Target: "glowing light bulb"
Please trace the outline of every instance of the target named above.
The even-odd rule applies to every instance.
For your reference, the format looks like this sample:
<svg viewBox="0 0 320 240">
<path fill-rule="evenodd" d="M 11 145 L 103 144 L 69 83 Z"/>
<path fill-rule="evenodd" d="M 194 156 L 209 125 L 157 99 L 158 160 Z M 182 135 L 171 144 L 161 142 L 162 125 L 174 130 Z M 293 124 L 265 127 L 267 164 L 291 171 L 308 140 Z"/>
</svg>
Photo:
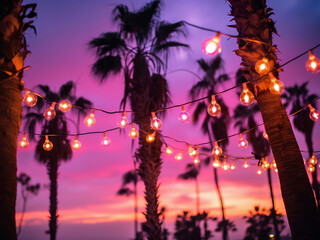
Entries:
<svg viewBox="0 0 320 240">
<path fill-rule="evenodd" d="M 213 167 L 216 168 L 220 168 L 221 167 L 221 163 L 218 158 L 215 158 L 215 159 L 212 164 Z"/>
<path fill-rule="evenodd" d="M 56 103 L 57 102 L 53 102 L 51 106 L 45 110 L 44 114 L 43 115 L 46 120 L 52 120 L 56 115 L 55 108 L 54 110 Z"/>
<path fill-rule="evenodd" d="M 37 102 L 37 96 L 35 94 L 28 90 L 25 90 L 25 94 L 23 98 L 23 101 L 26 106 L 31 107 L 35 106 Z"/>
<path fill-rule="evenodd" d="M 152 120 L 150 124 L 151 129 L 155 130 L 159 130 L 161 128 L 162 124 L 161 120 L 156 117 L 155 112 L 150 113 L 152 114 Z"/>
<path fill-rule="evenodd" d="M 194 148 L 191 146 L 189 146 L 188 151 L 188 153 L 190 157 L 194 157 L 194 156 L 198 155 L 198 151 L 197 151 L 196 147 Z"/>
<path fill-rule="evenodd" d="M 262 162 L 262 168 L 265 170 L 269 169 L 270 165 L 270 164 L 267 160 L 267 158 L 265 158 Z"/>
<path fill-rule="evenodd" d="M 186 111 L 183 105 L 181 105 L 181 112 L 179 116 L 179 121 L 183 123 L 187 123 L 189 122 L 191 117 L 190 118 L 190 114 L 187 112 Z"/>
<path fill-rule="evenodd" d="M 111 141 L 109 137 L 107 137 L 106 132 L 104 132 L 104 136 L 101 142 L 101 145 L 106 147 L 110 145 Z"/>
<path fill-rule="evenodd" d="M 315 169 L 314 165 L 312 165 L 310 164 L 307 169 L 310 173 L 312 173 L 316 170 Z"/>
<path fill-rule="evenodd" d="M 193 164 L 199 164 L 200 162 L 200 158 L 199 160 L 198 156 L 196 156 L 193 162 L 195 163 Z"/>
<path fill-rule="evenodd" d="M 240 101 L 246 106 L 247 106 L 253 103 L 254 101 L 254 95 L 250 92 L 252 91 L 249 91 L 247 87 L 247 83 L 243 83 L 243 91 L 240 96 Z"/>
<path fill-rule="evenodd" d="M 212 153 L 213 155 L 218 157 L 219 156 L 222 154 L 222 149 L 219 147 L 217 142 L 215 142 L 215 145 L 212 151 Z"/>
<path fill-rule="evenodd" d="M 261 167 L 258 167 L 257 174 L 259 175 L 263 174 L 262 173 Z"/>
<path fill-rule="evenodd" d="M 43 149 L 46 151 L 48 151 L 52 150 L 53 146 L 52 142 L 49 141 L 48 136 L 49 135 L 45 135 L 45 140 L 43 145 Z"/>
<path fill-rule="evenodd" d="M 87 116 L 86 117 L 84 120 L 84 122 L 88 127 L 92 127 L 96 122 L 96 120 L 94 116 L 95 109 L 93 109 L 91 113 Z"/>
<path fill-rule="evenodd" d="M 129 124 L 129 123 L 126 117 L 126 113 L 124 110 L 122 118 L 118 121 L 117 126 L 118 124 L 118 127 L 122 128 L 126 128 Z"/>
<path fill-rule="evenodd" d="M 309 116 L 311 120 L 316 121 L 318 121 L 320 116 L 320 113 L 313 107 L 312 106 L 310 103 L 308 106 L 310 110 Z"/>
<path fill-rule="evenodd" d="M 181 153 L 177 153 L 179 154 L 175 155 L 175 159 L 179 161 L 183 159 L 183 154 Z"/>
<path fill-rule="evenodd" d="M 317 160 L 314 153 L 313 154 L 309 160 L 309 165 L 313 165 L 317 164 Z"/>
<path fill-rule="evenodd" d="M 222 169 L 226 171 L 230 168 L 230 166 L 225 160 L 222 165 Z"/>
<path fill-rule="evenodd" d="M 270 69 L 270 67 L 269 60 L 266 58 L 262 58 L 262 59 L 256 62 L 255 67 L 256 72 L 260 74 L 260 75 L 264 75 L 268 73 Z"/>
<path fill-rule="evenodd" d="M 249 166 L 248 162 L 246 161 L 248 160 L 244 160 L 243 165 L 242 164 L 243 168 L 248 168 Z"/>
<path fill-rule="evenodd" d="M 153 134 L 148 134 L 146 137 L 146 141 L 149 143 L 151 143 L 155 141 L 155 132 L 151 133 Z"/>
<path fill-rule="evenodd" d="M 274 158 L 270 166 L 275 169 L 277 169 L 277 165 L 275 160 Z"/>
<path fill-rule="evenodd" d="M 22 138 L 19 142 L 19 146 L 22 148 L 26 148 L 29 144 L 28 137 L 27 139 L 27 134 L 25 134 L 23 138 L 22 136 Z"/>
<path fill-rule="evenodd" d="M 278 173 L 278 168 L 274 168 L 274 172 L 277 173 Z"/>
<path fill-rule="evenodd" d="M 319 59 L 316 58 L 311 49 L 309 52 L 309 59 L 307 61 L 305 66 L 307 70 L 308 71 L 312 73 L 318 73 L 320 70 L 320 63 Z"/>
<path fill-rule="evenodd" d="M 263 132 L 263 137 L 268 140 L 268 133 L 267 135 L 266 131 Z"/>
<path fill-rule="evenodd" d="M 210 39 L 205 40 L 202 45 L 202 50 L 205 54 L 213 56 L 214 55 L 218 53 L 221 53 L 220 38 L 221 33 L 217 33 L 215 37 Z"/>
<path fill-rule="evenodd" d="M 72 146 L 74 150 L 77 150 L 81 148 L 81 144 L 79 140 L 78 141 L 77 136 L 75 136 Z"/>
<path fill-rule="evenodd" d="M 69 111 L 71 109 L 72 105 L 70 101 L 66 99 L 60 101 L 58 107 L 59 105 L 59 110 L 65 113 Z"/>
<path fill-rule="evenodd" d="M 232 164 L 230 166 L 230 170 L 233 171 L 236 169 L 236 166 L 233 161 Z"/>
<path fill-rule="evenodd" d="M 281 94 L 283 92 L 284 88 L 284 86 L 282 82 L 274 77 L 272 73 L 269 73 L 271 84 L 270 82 L 270 86 L 269 88 L 272 93 L 277 94 Z"/>
<path fill-rule="evenodd" d="M 132 123 L 132 127 L 129 133 L 129 136 L 133 139 L 137 138 L 139 135 L 139 131 L 134 127 L 134 123 Z"/>
<path fill-rule="evenodd" d="M 239 134 L 239 141 L 238 145 L 240 148 L 244 148 L 244 149 L 248 147 L 248 141 L 243 138 L 241 134 Z"/>
<path fill-rule="evenodd" d="M 220 105 L 216 102 L 215 95 L 212 95 L 211 98 L 211 103 L 208 107 L 207 110 L 210 115 L 215 117 L 219 115 L 221 111 L 221 109 Z"/>
<path fill-rule="evenodd" d="M 165 152 L 167 155 L 172 155 L 173 154 L 173 150 L 169 147 L 167 145 Z"/>
</svg>

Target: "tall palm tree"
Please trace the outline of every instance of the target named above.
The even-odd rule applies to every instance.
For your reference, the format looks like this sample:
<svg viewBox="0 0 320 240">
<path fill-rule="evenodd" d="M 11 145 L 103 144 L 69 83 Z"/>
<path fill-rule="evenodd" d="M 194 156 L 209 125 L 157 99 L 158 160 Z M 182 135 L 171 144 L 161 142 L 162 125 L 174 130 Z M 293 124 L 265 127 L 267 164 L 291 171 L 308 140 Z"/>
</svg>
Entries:
<svg viewBox="0 0 320 240">
<path fill-rule="evenodd" d="M 315 201 L 312 189 L 304 167 L 303 160 L 288 117 L 279 95 L 273 94 L 269 91 L 270 80 L 268 75 L 264 76 L 260 79 L 260 74 L 255 71 L 255 65 L 260 59 L 267 58 L 271 72 L 279 65 L 276 54 L 277 47 L 272 45 L 272 34 L 277 33 L 274 26 L 274 22 L 269 18 L 273 14 L 271 8 L 267 8 L 266 0 L 229 0 L 231 8 L 231 15 L 234 19 L 235 23 L 232 27 L 236 28 L 238 32 L 238 43 L 239 49 L 234 52 L 242 58 L 242 65 L 245 71 L 245 76 L 252 86 L 251 90 L 255 95 L 265 126 L 274 157 L 278 168 L 283 200 L 285 205 L 293 239 L 320 239 L 320 218 Z M 242 40 L 250 38 L 264 43 L 264 44 Z M 275 77 L 278 77 L 277 72 L 274 72 Z"/>
<path fill-rule="evenodd" d="M 285 106 L 291 105 L 291 109 L 290 114 L 291 114 L 297 111 L 312 102 L 318 97 L 314 94 L 309 94 L 307 87 L 308 82 L 305 82 L 299 86 L 296 84 L 292 87 L 287 87 L 285 92 L 282 96 L 286 101 Z M 309 157 L 311 157 L 314 151 L 313 146 L 313 141 L 312 136 L 315 123 L 309 117 L 309 111 L 302 111 L 294 116 L 293 124 L 296 129 L 304 134 L 309 154 Z M 315 170 L 312 174 L 312 186 L 315 193 L 316 198 L 319 211 L 320 211 L 320 189 L 318 179 L 317 177 L 318 171 L 316 167 Z M 312 105 L 315 107 L 316 102 Z"/>
<path fill-rule="evenodd" d="M 230 121 L 230 117 L 228 108 L 222 99 L 217 97 L 217 102 L 221 107 L 221 112 L 222 114 L 218 117 L 214 117 L 210 116 L 207 112 L 207 105 L 205 102 L 201 102 L 197 105 L 193 115 L 193 122 L 196 123 L 199 121 L 201 116 L 204 115 L 204 119 L 202 123 L 201 128 L 202 132 L 207 135 L 209 140 L 211 143 L 211 149 L 213 149 L 213 139 L 221 139 L 227 137 L 227 131 Z M 216 89 L 218 85 L 229 80 L 229 76 L 226 74 L 218 72 L 223 68 L 223 62 L 222 57 L 218 56 L 207 63 L 203 58 L 197 61 L 199 65 L 201 70 L 205 73 L 203 78 L 192 87 L 189 93 L 192 99 L 196 98 L 203 94 L 209 96 L 216 94 Z M 225 212 L 223 200 L 221 192 L 219 185 L 218 176 L 218 172 L 216 168 L 213 168 L 214 180 L 220 202 L 222 218 L 223 223 L 227 223 L 225 216 Z M 228 229 L 226 224 L 223 224 L 223 228 L 222 235 L 224 240 L 228 239 Z M 223 150 L 225 151 L 229 140 L 227 140 L 220 143 Z M 208 105 L 210 102 L 212 98 L 208 97 Z"/>
<path fill-rule="evenodd" d="M 158 133 L 154 142 L 150 144 L 145 141 L 146 135 L 145 131 L 150 131 L 150 113 L 162 108 L 165 108 L 170 101 L 168 85 L 164 75 L 167 67 L 167 60 L 171 49 L 179 47 L 187 48 L 188 45 L 173 40 L 173 36 L 184 35 L 183 26 L 183 22 L 169 23 L 164 21 L 160 21 L 160 0 L 155 0 L 148 3 L 140 9 L 136 11 L 130 11 L 126 5 L 117 5 L 113 10 L 114 20 L 119 26 L 119 31 L 102 33 L 99 37 L 93 39 L 89 44 L 90 47 L 95 49 L 97 58 L 92 67 L 93 75 L 99 76 L 102 83 L 112 74 L 118 74 L 122 69 L 124 76 L 125 84 L 124 95 L 121 104 L 121 108 L 125 111 L 129 99 L 133 115 L 133 121 L 139 125 L 139 147 L 136 153 L 139 160 L 139 173 L 145 185 L 146 210 L 145 215 L 147 220 L 144 229 L 147 233 L 149 239 L 159 239 L 161 232 L 161 225 L 159 220 L 158 199 L 158 178 L 160 171 L 162 162 L 161 157 L 161 148 L 162 144 Z"/>
<path fill-rule="evenodd" d="M 46 165 L 50 183 L 50 194 L 49 199 L 50 203 L 49 210 L 50 215 L 49 220 L 49 229 L 47 232 L 50 236 L 51 240 L 56 240 L 58 215 L 57 213 L 58 205 L 57 198 L 58 172 L 59 166 L 62 161 L 69 161 L 72 157 L 72 149 L 69 140 L 66 135 L 68 132 L 68 126 L 67 119 L 64 113 L 57 109 L 55 118 L 49 121 L 44 119 L 43 114 L 44 110 L 48 107 L 46 102 L 40 97 L 36 106 L 35 105 L 36 112 L 31 109 L 27 109 L 30 111 L 25 115 L 26 122 L 25 127 L 30 135 L 31 140 L 36 140 L 34 134 L 36 130 L 36 126 L 38 125 L 42 128 L 41 136 L 37 141 L 35 156 L 39 162 Z M 73 91 L 75 87 L 74 82 L 70 81 L 60 87 L 59 92 L 53 92 L 47 85 L 39 85 L 38 87 L 43 93 L 46 100 L 50 102 L 54 102 L 58 103 L 60 100 L 67 99 L 72 103 L 82 103 L 86 104 L 78 107 L 90 108 L 92 103 L 83 98 L 76 99 Z M 43 149 L 43 145 L 45 138 L 44 136 L 50 134 L 62 135 L 58 137 L 51 137 L 50 140 L 53 144 L 53 148 L 50 152 Z M 83 111 L 78 108 L 77 107 L 78 111 Z"/>
<path fill-rule="evenodd" d="M 23 87 L 22 76 L 24 68 L 23 63 L 25 58 L 29 52 L 27 49 L 26 39 L 23 33 L 30 28 L 34 28 L 32 19 L 36 16 L 35 10 L 36 4 L 32 4 L 22 5 L 22 1 L 18 0 L 1 0 L 0 3 L 0 117 L 0 154 L 1 158 L 0 169 L 0 239 L 16 240 L 15 204 L 16 200 L 17 186 L 16 170 L 17 170 L 16 156 L 17 148 L 17 139 L 21 121 L 22 110 L 21 101 L 21 91 Z"/>
</svg>

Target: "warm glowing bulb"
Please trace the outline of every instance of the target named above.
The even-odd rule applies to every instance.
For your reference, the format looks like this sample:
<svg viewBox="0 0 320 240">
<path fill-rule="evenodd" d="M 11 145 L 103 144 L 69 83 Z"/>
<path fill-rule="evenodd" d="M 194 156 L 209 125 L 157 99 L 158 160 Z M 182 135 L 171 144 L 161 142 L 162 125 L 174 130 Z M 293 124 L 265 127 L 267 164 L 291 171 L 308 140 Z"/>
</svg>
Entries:
<svg viewBox="0 0 320 240">
<path fill-rule="evenodd" d="M 173 154 L 173 150 L 169 147 L 166 147 L 165 153 L 168 155 L 169 155 Z"/>
<path fill-rule="evenodd" d="M 185 110 L 183 105 L 181 105 L 181 112 L 179 116 L 179 121 L 183 123 L 187 123 L 190 121 L 190 117 L 191 118 L 189 113 Z"/>
<path fill-rule="evenodd" d="M 189 146 L 188 151 L 188 153 L 190 157 L 194 157 L 194 156 L 198 155 L 198 153 L 197 149 L 192 147 L 193 146 Z"/>
<path fill-rule="evenodd" d="M 309 116 L 311 120 L 316 121 L 318 121 L 320 116 L 320 113 L 313 107 L 312 106 L 310 103 L 308 106 L 310 110 Z"/>
<path fill-rule="evenodd" d="M 223 168 L 226 172 L 230 167 L 230 166 L 225 160 L 222 165 L 222 170 Z"/>
<path fill-rule="evenodd" d="M 242 168 L 248 168 L 249 166 L 248 162 L 246 161 L 248 160 L 245 160 L 242 166 L 244 167 Z"/>
<path fill-rule="evenodd" d="M 75 136 L 75 138 L 73 142 L 72 146 L 74 150 L 77 150 L 81 148 L 81 144 L 79 140 L 78 141 L 77 136 Z"/>
<path fill-rule="evenodd" d="M 132 127 L 129 133 L 129 136 L 133 139 L 137 138 L 139 135 L 139 134 L 138 130 L 134 127 L 134 123 L 132 123 Z"/>
<path fill-rule="evenodd" d="M 316 170 L 315 169 L 314 165 L 312 165 L 310 164 L 307 169 L 310 173 L 312 173 Z"/>
<path fill-rule="evenodd" d="M 198 156 L 196 156 L 193 162 L 195 163 L 193 164 L 199 164 L 200 162 L 200 158 L 199 160 Z"/>
<path fill-rule="evenodd" d="M 37 102 L 37 96 L 35 94 L 28 90 L 26 90 L 23 100 L 23 102 L 24 102 L 26 106 L 31 107 L 35 106 Z"/>
<path fill-rule="evenodd" d="M 256 62 L 255 67 L 256 72 L 260 74 L 260 75 L 264 75 L 268 73 L 270 69 L 270 65 L 268 59 L 266 58 L 264 58 Z"/>
<path fill-rule="evenodd" d="M 118 121 L 117 126 L 118 124 L 118 127 L 122 128 L 126 128 L 129 124 L 129 123 L 126 117 L 126 113 L 124 110 L 122 118 Z"/>
<path fill-rule="evenodd" d="M 213 162 L 212 166 L 215 168 L 220 168 L 221 166 L 221 162 L 217 159 L 216 158 Z"/>
<path fill-rule="evenodd" d="M 49 141 L 48 136 L 47 134 L 45 137 L 45 141 L 43 145 L 43 149 L 46 151 L 48 151 L 52 150 L 53 146 L 52 142 Z"/>
<path fill-rule="evenodd" d="M 219 156 L 222 154 L 222 149 L 219 147 L 217 142 L 215 142 L 215 145 L 212 151 L 212 153 L 213 155 L 218 157 Z"/>
<path fill-rule="evenodd" d="M 274 172 L 277 173 L 278 173 L 278 168 L 274 168 Z"/>
<path fill-rule="evenodd" d="M 211 98 L 212 98 L 211 103 L 208 107 L 207 109 L 208 113 L 212 116 L 214 116 L 214 117 L 219 115 L 221 111 L 221 109 L 220 105 L 216 102 L 215 95 L 212 95 Z"/>
<path fill-rule="evenodd" d="M 314 153 L 313 154 L 309 160 L 309 165 L 313 165 L 317 164 L 317 160 Z"/>
<path fill-rule="evenodd" d="M 270 166 L 271 166 L 271 168 L 277 169 L 277 165 L 275 159 L 273 159 L 273 160 Z"/>
<path fill-rule="evenodd" d="M 214 55 L 218 53 L 221 53 L 220 38 L 221 33 L 217 33 L 217 34 L 214 38 L 205 40 L 202 45 L 202 50 L 205 54 L 210 55 Z"/>
<path fill-rule="evenodd" d="M 281 94 L 283 92 L 284 88 L 284 86 L 282 82 L 274 77 L 272 73 L 269 73 L 270 79 L 271 81 L 270 86 L 269 88 L 272 93 L 277 94 Z"/>
<path fill-rule="evenodd" d="M 267 135 L 266 131 L 263 132 L 263 137 L 268 140 L 268 133 Z"/>
<path fill-rule="evenodd" d="M 247 87 L 247 83 L 243 83 L 243 91 L 240 96 L 240 101 L 246 106 L 247 106 L 253 103 L 254 101 L 254 95 L 250 92 L 252 91 L 249 91 Z"/>
<path fill-rule="evenodd" d="M 230 170 L 234 171 L 236 168 L 236 166 L 233 161 L 232 164 L 230 166 Z"/>
<path fill-rule="evenodd" d="M 309 57 L 308 61 L 307 61 L 305 66 L 307 70 L 308 71 L 312 73 L 316 73 L 320 72 L 320 63 L 319 58 L 318 60 L 310 49 L 309 53 Z"/>
<path fill-rule="evenodd" d="M 262 162 L 262 167 L 265 171 L 266 170 L 270 167 L 270 163 L 266 160 L 268 159 L 264 159 Z"/>
<path fill-rule="evenodd" d="M 25 134 L 23 138 L 22 136 L 22 138 L 19 142 L 19 146 L 22 148 L 26 148 L 29 144 L 28 137 L 27 139 L 27 134 Z"/>
<path fill-rule="evenodd" d="M 149 143 L 151 143 L 155 141 L 155 132 L 151 133 L 153 134 L 148 134 L 146 137 L 146 141 Z"/>
<path fill-rule="evenodd" d="M 159 130 L 161 128 L 162 124 L 161 120 L 157 118 L 154 112 L 150 113 L 152 114 L 152 120 L 150 124 L 151 129 L 155 130 Z"/>
<path fill-rule="evenodd" d="M 65 113 L 69 111 L 71 109 L 72 105 L 70 101 L 66 99 L 62 100 L 59 102 L 59 110 Z"/>
<path fill-rule="evenodd" d="M 46 120 L 52 120 L 56 115 L 55 109 L 54 109 L 56 104 L 54 101 L 51 106 L 45 110 L 45 111 L 43 115 Z"/>
<path fill-rule="evenodd" d="M 84 122 L 88 127 L 92 127 L 96 122 L 96 120 L 94 116 L 94 114 L 95 110 L 93 108 L 92 112 L 93 113 L 91 113 L 87 116 L 86 117 L 84 120 Z"/>
<path fill-rule="evenodd" d="M 262 174 L 262 171 L 260 167 L 258 167 L 257 174 L 260 175 Z"/>
<path fill-rule="evenodd" d="M 244 149 L 248 147 L 248 141 L 247 140 L 243 138 L 241 134 L 239 134 L 239 141 L 238 145 L 240 148 L 244 148 Z"/>
<path fill-rule="evenodd" d="M 175 159 L 180 161 L 181 159 L 182 161 L 183 155 L 182 153 L 177 153 L 179 154 L 175 155 Z"/>
<path fill-rule="evenodd" d="M 111 142 L 110 138 L 108 137 L 107 136 L 105 131 L 104 133 L 104 137 L 101 142 L 101 145 L 107 147 L 105 146 L 109 146 Z"/>
</svg>

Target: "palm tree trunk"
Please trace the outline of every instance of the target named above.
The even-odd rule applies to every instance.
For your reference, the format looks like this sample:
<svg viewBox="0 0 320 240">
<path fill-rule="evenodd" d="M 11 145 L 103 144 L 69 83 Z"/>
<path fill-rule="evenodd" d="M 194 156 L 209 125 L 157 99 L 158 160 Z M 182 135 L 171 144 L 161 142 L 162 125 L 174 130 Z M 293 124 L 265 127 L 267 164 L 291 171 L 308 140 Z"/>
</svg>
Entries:
<svg viewBox="0 0 320 240">
<path fill-rule="evenodd" d="M 135 236 L 135 240 L 138 240 L 138 202 L 137 185 L 138 179 L 136 165 L 136 160 L 134 160 L 134 169 L 136 177 L 135 176 L 134 187 L 134 228 Z"/>
<path fill-rule="evenodd" d="M 197 214 L 200 213 L 200 197 L 199 184 L 197 176 L 195 179 L 195 183 L 196 197 L 196 208 Z"/>
<path fill-rule="evenodd" d="M 275 240 L 280 240 L 280 233 L 279 231 L 277 217 L 275 207 L 273 191 L 272 182 L 271 174 L 271 170 L 272 169 L 268 168 L 267 173 L 269 186 L 270 192 L 271 202 L 272 200 L 271 216 L 273 220 L 274 229 L 275 233 Z"/>
<path fill-rule="evenodd" d="M 272 94 L 269 89 L 270 80 L 266 77 L 256 82 L 253 82 L 257 102 L 261 112 L 266 131 L 269 137 L 269 141 L 278 167 L 282 194 L 293 239 L 296 240 L 307 239 L 311 240 L 316 239 L 320 239 L 320 219 L 311 187 L 305 169 L 299 147 L 297 143 L 287 114 L 283 106 L 279 95 Z M 238 39 L 239 49 L 235 51 L 242 59 L 242 64 L 246 72 L 245 76 L 249 82 L 257 79 L 261 76 L 255 71 L 255 63 L 263 57 L 268 58 L 272 70 L 277 63 L 276 47 L 271 47 L 272 43 L 273 23 L 268 17 L 269 10 L 266 9 L 266 0 L 229 0 L 231 7 L 231 14 L 234 18 L 239 37 L 260 40 L 269 45 L 257 43 L 251 43 Z"/>
</svg>

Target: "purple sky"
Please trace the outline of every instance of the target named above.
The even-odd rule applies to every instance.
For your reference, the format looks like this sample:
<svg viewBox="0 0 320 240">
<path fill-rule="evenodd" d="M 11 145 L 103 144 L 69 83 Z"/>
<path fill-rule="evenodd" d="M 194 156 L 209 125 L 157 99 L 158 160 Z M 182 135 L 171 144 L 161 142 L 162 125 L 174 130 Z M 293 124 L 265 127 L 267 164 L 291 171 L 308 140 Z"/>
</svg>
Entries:
<svg viewBox="0 0 320 240">
<path fill-rule="evenodd" d="M 115 5 L 121 3 L 139 9 L 146 1 L 108 1 L 58 0 L 54 1 L 25 1 L 38 3 L 36 24 L 38 35 L 34 36 L 31 32 L 27 33 L 28 44 L 32 54 L 27 57 L 26 64 L 32 67 L 24 75 L 25 86 L 32 89 L 38 84 L 49 85 L 51 89 L 56 90 L 69 79 L 77 83 L 77 96 L 82 96 L 92 101 L 94 107 L 110 111 L 117 110 L 123 93 L 123 75 L 111 78 L 102 86 L 91 73 L 90 68 L 94 61 L 94 53 L 86 48 L 89 41 L 103 32 L 117 30 L 112 21 L 111 12 Z M 82 149 L 74 153 L 72 160 L 61 165 L 60 169 L 58 194 L 60 219 L 59 223 L 58 240 L 113 239 L 128 239 L 133 236 L 133 202 L 131 198 L 115 196 L 121 184 L 121 177 L 124 172 L 133 168 L 131 156 L 131 140 L 126 134 L 120 135 L 117 130 L 108 134 L 113 143 L 106 149 L 99 145 L 103 135 L 81 136 Z M 275 36 L 274 43 L 278 45 L 280 64 L 320 43 L 319 23 L 320 19 L 320 2 L 315 0 L 304 1 L 292 0 L 268 1 L 268 5 L 274 9 L 276 26 L 280 37 Z M 266 173 L 258 177 L 255 166 L 245 170 L 239 165 L 235 172 L 219 172 L 222 192 L 227 210 L 227 217 L 234 217 L 239 229 L 231 238 L 240 239 L 243 235 L 243 222 L 239 217 L 244 215 L 256 204 L 269 208 L 270 204 Z M 227 27 L 230 23 L 229 6 L 225 1 L 214 1 L 202 0 L 196 1 L 176 0 L 164 2 L 161 18 L 171 22 L 185 20 L 194 24 L 232 34 L 236 34 L 235 30 Z M 188 27 L 188 37 L 185 41 L 192 47 L 187 52 L 177 51 L 172 54 L 169 63 L 168 80 L 174 105 L 188 101 L 188 90 L 198 79 L 189 73 L 183 72 L 169 73 L 177 69 L 188 69 L 202 76 L 196 63 L 199 58 L 210 59 L 201 52 L 202 41 L 213 36 L 212 33 Z M 195 211 L 194 182 L 178 180 L 177 175 L 184 171 L 186 163 L 191 162 L 190 157 L 178 162 L 172 157 L 165 156 L 160 182 L 160 205 L 167 208 L 167 225 L 172 233 L 174 216 L 186 208 Z M 47 228 L 48 206 L 48 189 L 43 189 L 38 196 L 31 198 L 28 204 L 25 225 L 22 230 L 21 240 L 40 240 L 49 238 L 44 233 Z M 163 121 L 162 133 L 178 139 L 182 139 L 194 144 L 207 141 L 206 137 L 201 134 L 199 126 L 181 124 L 177 119 L 181 109 L 172 109 L 167 112 L 167 117 Z M 320 74 L 314 75 L 307 72 L 304 67 L 307 55 L 284 67 L 280 77 L 286 87 L 308 80 L 311 92 L 320 95 Z M 48 183 L 46 168 L 34 159 L 34 142 L 26 149 L 18 149 L 18 172 L 25 172 L 32 177 L 32 182 Z M 202 170 L 200 177 L 201 203 L 201 210 L 208 210 L 211 216 L 220 216 L 218 199 L 212 180 L 212 170 L 208 168 Z M 235 85 L 234 74 L 239 67 L 240 59 L 232 51 L 237 49 L 236 40 L 223 37 L 221 41 L 225 70 L 231 77 L 231 81 L 220 87 L 219 92 Z M 97 124 L 91 130 L 82 124 L 80 132 L 95 130 L 100 131 L 115 127 L 120 115 L 108 115 L 96 113 Z M 240 151 L 237 146 L 238 137 L 230 139 L 228 154 L 239 156 L 249 156 L 252 148 Z M 239 103 L 235 91 L 230 91 L 222 96 L 231 110 Z M 277 177 L 274 173 L 276 200 L 276 205 L 284 214 Z M 320 128 L 317 122 L 314 131 L 314 148 L 320 151 Z M 302 135 L 295 131 L 300 148 L 306 151 L 306 146 Z M 17 196 L 17 213 L 21 211 L 21 194 Z M 144 207 L 144 202 L 141 194 L 139 200 L 141 212 Z M 174 146 L 185 149 L 186 146 L 167 141 Z M 192 114 L 193 106 L 189 105 L 185 108 Z M 237 133 L 236 129 L 229 128 L 229 134 Z M 313 52 L 320 58 L 320 48 Z M 142 182 L 138 189 L 142 195 L 143 187 Z M 220 233 L 215 233 L 215 239 L 220 239 Z M 70 132 L 74 133 L 75 129 L 70 124 Z M 73 113 L 67 113 L 70 118 Z M 141 213 L 140 220 L 144 220 Z"/>
</svg>

